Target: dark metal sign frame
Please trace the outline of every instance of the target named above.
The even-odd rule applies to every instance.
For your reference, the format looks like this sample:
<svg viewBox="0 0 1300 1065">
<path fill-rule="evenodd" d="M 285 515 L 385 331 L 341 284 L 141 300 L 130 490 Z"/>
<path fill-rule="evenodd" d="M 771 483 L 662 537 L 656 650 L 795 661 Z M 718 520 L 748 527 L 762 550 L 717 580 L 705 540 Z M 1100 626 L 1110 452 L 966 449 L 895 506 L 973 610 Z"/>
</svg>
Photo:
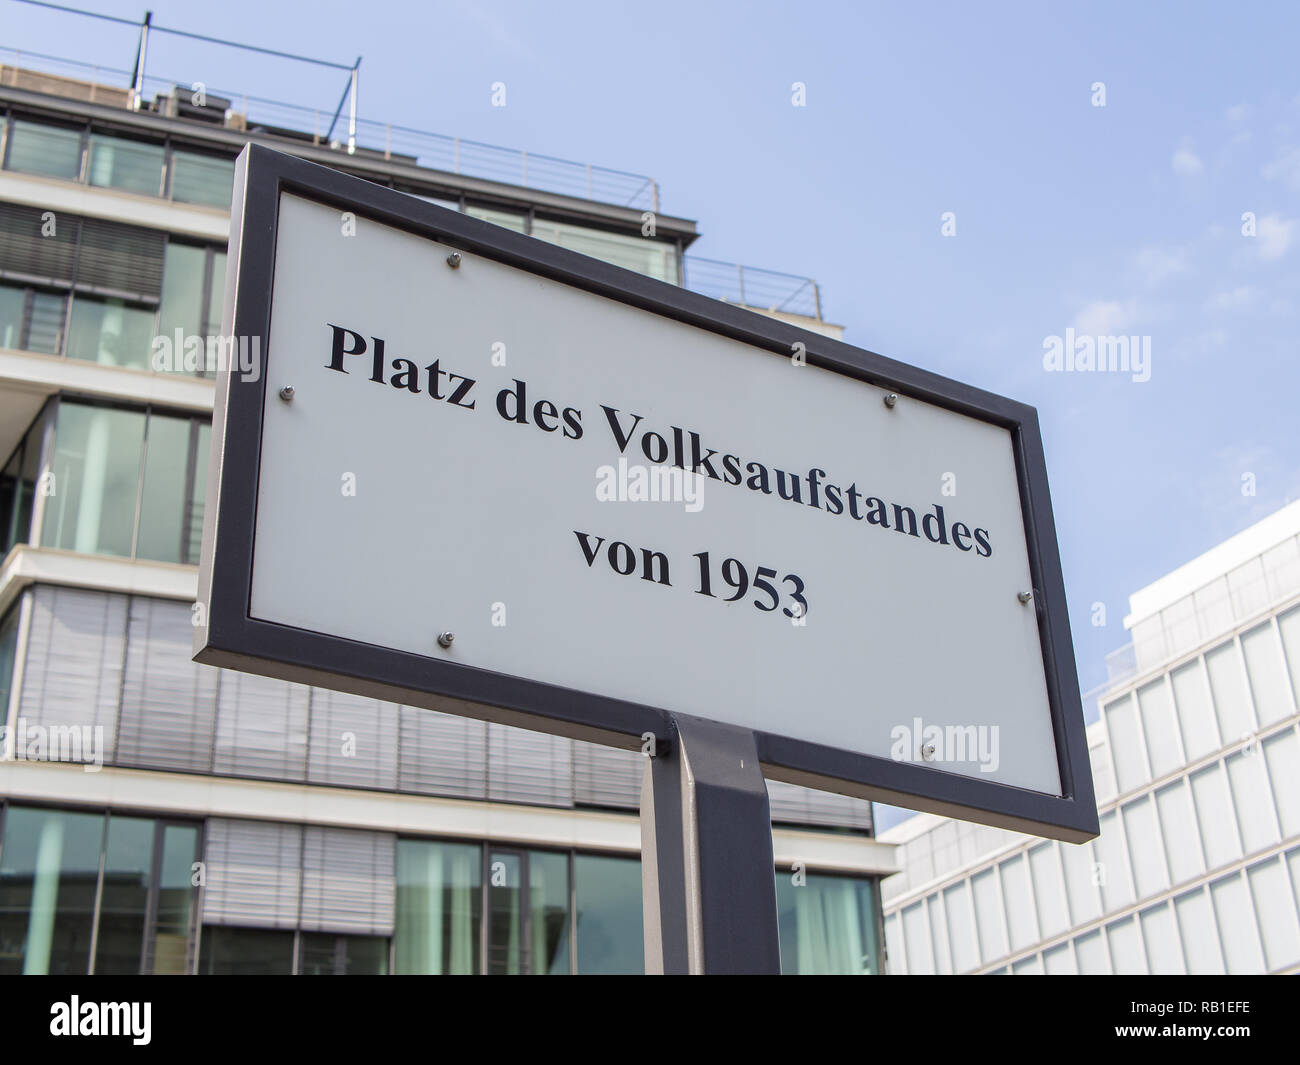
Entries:
<svg viewBox="0 0 1300 1065">
<path fill-rule="evenodd" d="M 483 257 L 787 357 L 801 343 L 809 364 L 1007 429 L 1012 438 L 1049 703 L 1063 794 L 1058 797 L 916 764 L 856 753 L 765 732 L 753 733 L 759 758 L 767 777 L 1073 842 L 1087 841 L 1099 828 L 1039 425 L 1035 409 L 756 313 L 664 283 L 339 172 L 250 143 L 237 162 L 223 335 L 260 338 L 265 366 L 255 383 L 225 372 L 218 376 L 199 592 L 207 617 L 194 636 L 196 661 L 631 749 L 639 748 L 647 732 L 667 744 L 677 737 L 672 708 L 647 706 L 250 617 L 256 511 L 264 404 L 270 400 L 275 353 L 269 346 L 280 195 L 293 194 Z"/>
</svg>

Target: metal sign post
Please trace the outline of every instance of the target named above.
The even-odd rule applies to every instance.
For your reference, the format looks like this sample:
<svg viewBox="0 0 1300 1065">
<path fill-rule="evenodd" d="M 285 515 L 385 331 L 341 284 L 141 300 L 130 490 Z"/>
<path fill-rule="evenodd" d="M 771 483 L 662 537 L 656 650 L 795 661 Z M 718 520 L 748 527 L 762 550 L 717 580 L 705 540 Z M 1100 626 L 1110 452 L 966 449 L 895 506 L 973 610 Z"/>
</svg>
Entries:
<svg viewBox="0 0 1300 1065">
<path fill-rule="evenodd" d="M 666 750 L 661 743 L 645 769 L 641 801 L 642 865 L 646 972 L 658 974 L 779 974 L 780 968 L 774 860 L 768 796 L 753 734 L 747 729 L 674 714 L 672 735 Z"/>
</svg>

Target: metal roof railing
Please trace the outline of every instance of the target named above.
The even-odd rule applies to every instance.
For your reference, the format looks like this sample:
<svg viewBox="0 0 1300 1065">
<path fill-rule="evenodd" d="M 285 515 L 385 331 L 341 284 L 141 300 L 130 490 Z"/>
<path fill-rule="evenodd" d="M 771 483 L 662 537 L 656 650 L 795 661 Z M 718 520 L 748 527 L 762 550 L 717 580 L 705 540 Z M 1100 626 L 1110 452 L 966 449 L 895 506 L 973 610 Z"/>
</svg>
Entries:
<svg viewBox="0 0 1300 1065">
<path fill-rule="evenodd" d="M 0 55 L 14 56 L 14 65 L 98 82 L 108 75 L 133 94 L 133 107 L 143 107 L 155 93 L 189 92 L 194 80 L 165 78 L 147 72 L 149 34 L 163 34 L 348 72 L 348 86 L 337 106 L 321 109 L 234 92 L 203 81 L 206 96 L 231 100 L 231 110 L 244 115 L 251 130 L 261 126 L 309 134 L 323 142 L 345 146 L 350 153 L 359 147 L 391 157 L 399 156 L 422 167 L 631 208 L 659 212 L 659 188 L 653 177 L 363 118 L 357 114 L 357 89 L 360 58 L 349 64 L 292 54 L 153 24 L 148 17 L 142 23 L 39 0 L 17 0 L 22 3 L 62 15 L 94 19 L 137 29 L 140 35 L 135 68 L 131 70 L 56 56 L 45 52 L 0 46 Z"/>
<path fill-rule="evenodd" d="M 788 313 L 822 320 L 819 285 L 811 278 L 690 255 L 683 255 L 683 286 L 707 296 L 752 308 Z"/>
</svg>

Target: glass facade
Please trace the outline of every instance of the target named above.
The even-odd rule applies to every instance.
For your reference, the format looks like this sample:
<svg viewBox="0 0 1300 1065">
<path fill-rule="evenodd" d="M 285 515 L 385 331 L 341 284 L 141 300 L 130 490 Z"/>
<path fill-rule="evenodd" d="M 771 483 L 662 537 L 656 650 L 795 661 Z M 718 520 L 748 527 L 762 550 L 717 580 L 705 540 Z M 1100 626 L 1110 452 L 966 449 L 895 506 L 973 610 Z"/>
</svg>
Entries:
<svg viewBox="0 0 1300 1065">
<path fill-rule="evenodd" d="M 176 240 L 161 231 L 62 213 L 50 221 L 38 209 L 0 203 L 0 273 L 11 279 L 0 283 L 0 347 L 56 355 L 117 367 L 209 375 L 204 340 L 219 333 L 225 276 L 225 248 Z M 156 345 L 156 337 L 165 338 L 166 347 Z"/>
<path fill-rule="evenodd" d="M 800 873 L 795 874 L 779 873 L 777 879 L 778 907 L 783 974 L 802 974 L 874 975 L 879 972 L 875 896 L 871 881 L 842 877 Z"/>
<path fill-rule="evenodd" d="M 234 877 L 209 855 L 200 863 L 200 825 L 121 813 L 78 812 L 10 804 L 4 811 L 0 844 L 0 973 L 376 975 L 397 974 L 637 974 L 643 971 L 640 862 L 637 858 L 503 847 L 499 845 L 403 838 L 387 856 L 396 866 L 372 871 L 376 883 L 391 883 L 395 899 L 391 919 L 381 934 L 200 922 L 198 884 L 217 890 L 216 878 Z M 797 885 L 777 875 L 783 973 L 878 973 L 873 881 L 813 874 Z M 271 924 L 274 908 L 249 902 L 248 918 Z M 293 925 L 309 909 L 304 899 L 287 899 Z M 266 899 L 271 886 L 263 877 L 257 890 Z M 241 862 L 258 862 L 250 851 Z"/>
<path fill-rule="evenodd" d="M 70 181 L 84 180 L 87 184 L 151 196 L 167 195 L 176 202 L 228 209 L 232 197 L 234 159 L 165 144 L 16 117 L 9 126 L 5 169 Z M 86 161 L 83 179 L 83 154 Z"/>
<path fill-rule="evenodd" d="M 136 817 L 8 805 L 5 810 L 0 858 L 0 974 L 162 973 L 187 971 L 186 948 L 192 940 L 195 909 L 194 865 L 198 855 L 198 825 Z"/>
</svg>

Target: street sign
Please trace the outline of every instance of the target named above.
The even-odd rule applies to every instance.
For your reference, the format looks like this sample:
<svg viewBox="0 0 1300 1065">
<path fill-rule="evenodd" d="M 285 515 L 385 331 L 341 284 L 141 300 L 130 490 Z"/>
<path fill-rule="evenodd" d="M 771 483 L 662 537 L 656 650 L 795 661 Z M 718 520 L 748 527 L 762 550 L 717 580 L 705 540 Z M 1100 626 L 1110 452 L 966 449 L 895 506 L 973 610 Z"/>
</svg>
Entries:
<svg viewBox="0 0 1300 1065">
<path fill-rule="evenodd" d="M 255 145 L 238 163 L 224 324 L 226 336 L 261 353 L 256 372 L 219 374 L 202 556 L 196 660 L 633 749 L 672 743 L 674 714 L 749 732 L 765 776 L 1073 841 L 1097 835 L 1097 820 L 1039 430 L 1033 409 L 780 322 Z"/>
</svg>

